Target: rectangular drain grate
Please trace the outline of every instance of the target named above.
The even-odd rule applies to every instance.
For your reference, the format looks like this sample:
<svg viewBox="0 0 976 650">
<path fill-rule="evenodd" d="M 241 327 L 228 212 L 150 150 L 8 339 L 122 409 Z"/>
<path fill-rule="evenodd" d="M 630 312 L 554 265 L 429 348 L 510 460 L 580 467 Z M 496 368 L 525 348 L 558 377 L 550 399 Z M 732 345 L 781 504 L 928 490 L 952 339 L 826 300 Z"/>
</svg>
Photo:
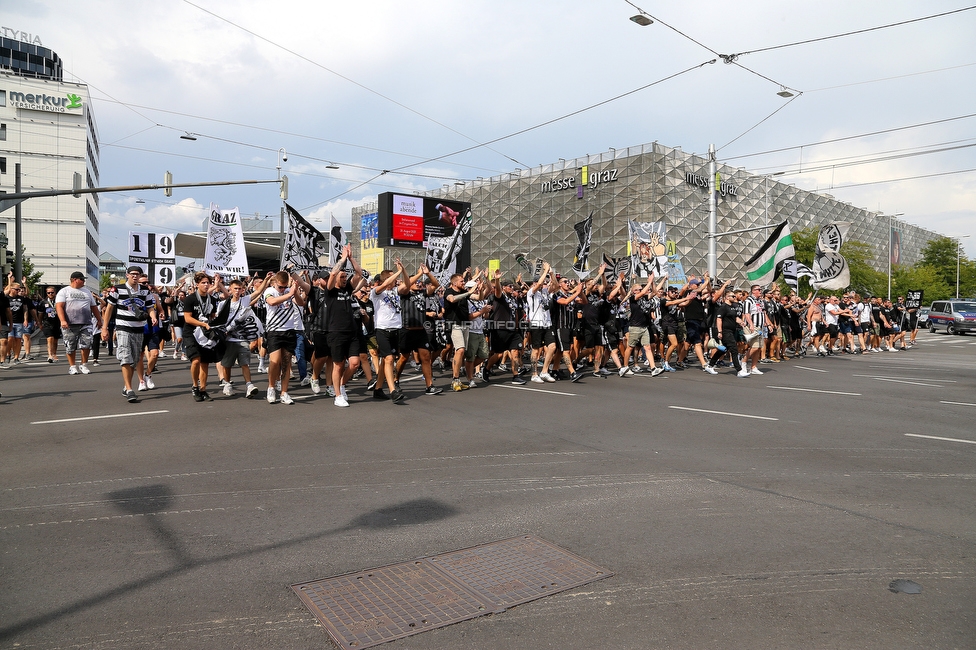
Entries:
<svg viewBox="0 0 976 650">
<path fill-rule="evenodd" d="M 307 607 L 326 628 L 340 648 L 361 649 L 490 613 L 498 613 L 510 607 L 613 575 L 607 571 L 538 537 L 525 535 L 424 558 L 335 577 L 291 585 L 293 589 Z"/>
</svg>

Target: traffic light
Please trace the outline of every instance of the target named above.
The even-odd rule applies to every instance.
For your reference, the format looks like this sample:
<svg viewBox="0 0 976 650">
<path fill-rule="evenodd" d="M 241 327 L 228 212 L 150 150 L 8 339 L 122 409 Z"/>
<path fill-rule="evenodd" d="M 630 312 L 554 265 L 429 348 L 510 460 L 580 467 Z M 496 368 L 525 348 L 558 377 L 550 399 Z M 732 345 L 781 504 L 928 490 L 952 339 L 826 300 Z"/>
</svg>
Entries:
<svg viewBox="0 0 976 650">
<path fill-rule="evenodd" d="M 164 177 L 164 185 L 166 186 L 164 189 L 164 193 L 166 197 L 172 197 L 173 192 L 172 191 L 173 176 L 171 172 L 166 171 Z"/>
<path fill-rule="evenodd" d="M 283 175 L 280 180 L 281 185 L 280 192 L 280 196 L 282 200 L 288 200 L 288 177 L 285 175 Z"/>
</svg>

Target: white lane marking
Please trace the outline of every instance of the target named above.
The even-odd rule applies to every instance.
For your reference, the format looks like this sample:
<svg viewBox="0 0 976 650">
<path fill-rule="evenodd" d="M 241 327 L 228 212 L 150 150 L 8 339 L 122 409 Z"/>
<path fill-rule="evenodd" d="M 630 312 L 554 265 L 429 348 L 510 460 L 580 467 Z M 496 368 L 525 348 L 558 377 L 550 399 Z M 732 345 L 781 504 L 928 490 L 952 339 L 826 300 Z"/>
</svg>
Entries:
<svg viewBox="0 0 976 650">
<path fill-rule="evenodd" d="M 537 389 L 521 386 L 510 386 L 499 384 L 489 384 L 494 387 L 517 390 L 529 391 L 568 396 L 577 396 L 577 394 L 561 392 L 552 390 Z"/>
<path fill-rule="evenodd" d="M 861 393 L 846 392 L 836 391 L 801 388 L 777 386 L 767 386 L 767 388 L 785 390 L 810 392 L 832 394 L 856 396 L 861 396 Z"/>
<path fill-rule="evenodd" d="M 900 377 L 894 378 L 871 375 L 860 375 L 856 374 L 852 377 L 872 378 L 879 379 L 894 379 L 905 380 L 928 381 L 947 383 L 957 383 L 957 380 L 943 380 L 930 378 L 908 377 Z"/>
<path fill-rule="evenodd" d="M 950 401 L 944 401 L 940 400 L 940 403 L 947 404 L 958 405 L 971 406 L 976 407 L 976 404 L 972 403 L 966 403 Z"/>
<path fill-rule="evenodd" d="M 92 420 L 138 416 L 156 414 L 169 413 L 169 410 L 157 410 L 159 411 L 139 412 L 83 417 L 71 418 L 42 421 L 36 421 L 29 423 L 35 425 L 59 423 Z"/>
<path fill-rule="evenodd" d="M 932 436 L 917 434 L 904 434 L 905 436 L 937 440 L 955 442 L 965 443 L 970 444 L 976 444 L 976 441 L 972 440 L 950 438 L 946 437 Z"/>
<path fill-rule="evenodd" d="M 883 378 L 879 377 L 872 378 L 877 381 L 882 381 L 895 383 L 899 383 L 922 386 L 935 387 L 943 387 L 938 384 L 930 384 L 918 382 L 900 380 L 896 379 Z"/>
<path fill-rule="evenodd" d="M 739 417 L 774 421 L 778 421 L 778 418 L 759 416 L 744 414 L 740 414 L 728 412 L 711 410 L 669 405 L 668 408 L 706 413 L 715 414 L 725 416 Z"/>
<path fill-rule="evenodd" d="M 829 371 L 824 370 L 811 368 L 803 366 L 798 365 L 794 366 L 794 367 L 806 370 L 814 371 L 815 372 L 826 373 Z"/>
</svg>

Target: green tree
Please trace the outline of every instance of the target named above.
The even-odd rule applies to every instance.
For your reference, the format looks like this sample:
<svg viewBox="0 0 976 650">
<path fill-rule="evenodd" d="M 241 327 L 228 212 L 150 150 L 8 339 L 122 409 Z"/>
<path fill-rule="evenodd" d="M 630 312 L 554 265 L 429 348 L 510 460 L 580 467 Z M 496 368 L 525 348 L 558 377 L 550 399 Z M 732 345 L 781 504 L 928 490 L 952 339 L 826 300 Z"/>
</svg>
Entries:
<svg viewBox="0 0 976 650">
<path fill-rule="evenodd" d="M 912 290 L 922 290 L 924 303 L 928 304 L 935 300 L 941 300 L 954 296 L 954 283 L 951 287 L 942 278 L 935 267 L 920 262 L 909 267 L 905 266 L 894 267 L 892 271 L 892 287 L 893 295 L 905 295 L 905 292 Z"/>
<path fill-rule="evenodd" d="M 107 273 L 101 273 L 99 281 L 99 290 L 100 292 L 112 286 L 113 284 L 111 275 Z"/>
<path fill-rule="evenodd" d="M 850 288 L 864 295 L 880 295 L 887 290 L 887 275 L 875 270 L 870 263 L 873 256 L 871 246 L 856 240 L 850 240 L 844 243 L 840 252 L 847 259 L 851 274 Z M 819 229 L 807 228 L 792 233 L 796 260 L 812 269 Z M 805 277 L 799 281 L 798 293 L 804 296 L 813 289 Z M 785 290 L 786 286 L 781 280 L 781 290 Z M 836 292 L 826 291 L 828 295 Z"/>
<path fill-rule="evenodd" d="M 957 259 L 957 240 L 946 237 L 939 237 L 926 243 L 922 250 L 922 258 L 919 263 L 934 268 L 939 277 L 948 285 L 955 287 Z M 964 255 L 961 260 L 966 260 Z"/>
<path fill-rule="evenodd" d="M 26 248 L 22 246 L 21 250 L 23 277 L 19 280 L 27 286 L 29 294 L 33 295 L 39 286 L 43 273 L 42 271 L 36 271 L 31 259 L 26 255 Z"/>
</svg>

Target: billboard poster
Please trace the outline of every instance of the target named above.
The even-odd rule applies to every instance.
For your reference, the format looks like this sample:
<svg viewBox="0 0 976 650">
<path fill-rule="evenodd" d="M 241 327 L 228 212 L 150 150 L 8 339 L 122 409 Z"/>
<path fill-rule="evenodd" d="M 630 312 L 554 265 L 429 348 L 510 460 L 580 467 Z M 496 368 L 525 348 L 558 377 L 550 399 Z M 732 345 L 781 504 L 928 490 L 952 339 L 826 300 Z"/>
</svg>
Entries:
<svg viewBox="0 0 976 650">
<path fill-rule="evenodd" d="M 666 243 L 666 222 L 639 222 L 629 219 L 628 224 L 629 235 L 628 242 L 628 250 L 631 260 L 631 273 L 643 278 L 648 277 L 652 272 L 657 278 L 666 273 L 668 268 L 668 257 Z"/>
<path fill-rule="evenodd" d="M 401 194 L 389 192 L 379 195 L 376 231 L 378 246 L 429 248 L 431 238 L 443 239 L 453 237 L 457 228 L 470 218 L 470 204 L 451 200 Z"/>
</svg>

